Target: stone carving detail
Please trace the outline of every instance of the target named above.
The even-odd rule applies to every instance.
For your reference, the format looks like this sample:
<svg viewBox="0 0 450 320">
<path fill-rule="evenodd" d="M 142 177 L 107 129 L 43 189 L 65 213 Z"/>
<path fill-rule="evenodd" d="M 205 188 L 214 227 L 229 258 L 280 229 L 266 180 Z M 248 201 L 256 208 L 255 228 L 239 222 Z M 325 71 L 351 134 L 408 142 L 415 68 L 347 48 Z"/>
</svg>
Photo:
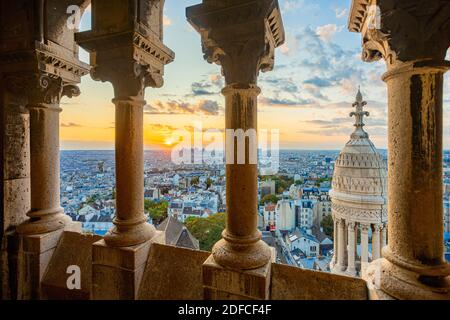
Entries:
<svg viewBox="0 0 450 320">
<path fill-rule="evenodd" d="M 152 67 L 149 65 L 142 65 L 136 62 L 129 61 L 125 61 L 114 66 L 107 64 L 91 68 L 91 75 L 94 80 L 105 82 L 107 81 L 113 84 L 116 98 L 121 98 L 137 96 L 144 96 L 144 91 L 146 87 L 161 87 L 163 84 L 163 76 L 157 72 L 154 72 Z"/>
<path fill-rule="evenodd" d="M 387 211 L 385 208 L 381 209 L 372 210 L 353 208 L 346 206 L 334 203 L 332 203 L 332 209 L 335 213 L 337 217 L 348 218 L 350 217 L 356 221 L 360 220 L 379 220 L 381 216 L 383 220 L 387 220 Z"/>
<path fill-rule="evenodd" d="M 210 63 L 215 63 L 222 66 L 222 72 L 228 85 L 233 84 L 256 84 L 259 71 L 271 71 L 274 66 L 274 50 L 284 42 L 284 30 L 278 6 L 278 1 L 272 0 L 263 0 L 261 1 L 244 1 L 240 3 L 238 1 L 224 2 L 208 1 L 204 4 L 188 8 L 187 15 L 189 21 L 201 35 L 204 58 Z"/>
<path fill-rule="evenodd" d="M 433 59 L 439 61 L 444 59 L 448 48 L 450 44 L 450 2 L 445 0 L 434 0 L 424 1 L 420 0 L 404 1 L 379 0 L 375 3 L 379 7 L 381 24 L 379 28 L 366 28 L 363 38 L 363 61 L 374 61 L 384 58 L 389 66 L 393 65 L 399 61 L 404 62 L 418 60 Z"/>
<path fill-rule="evenodd" d="M 52 104 L 59 103 L 62 96 L 67 96 L 70 98 L 80 95 L 80 90 L 75 84 L 65 84 L 62 79 L 51 74 L 43 73 L 15 73 L 13 74 L 7 74 L 5 77 L 8 90 L 15 94 L 27 96 L 29 103 L 41 103 Z"/>
<path fill-rule="evenodd" d="M 274 47 L 270 45 L 269 40 L 258 35 L 249 39 L 217 43 L 211 40 L 203 44 L 203 48 L 206 60 L 210 63 L 215 63 L 222 66 L 222 73 L 228 84 L 236 83 L 249 84 L 256 84 L 258 75 L 260 70 L 264 72 L 273 70 L 274 61 Z"/>
</svg>

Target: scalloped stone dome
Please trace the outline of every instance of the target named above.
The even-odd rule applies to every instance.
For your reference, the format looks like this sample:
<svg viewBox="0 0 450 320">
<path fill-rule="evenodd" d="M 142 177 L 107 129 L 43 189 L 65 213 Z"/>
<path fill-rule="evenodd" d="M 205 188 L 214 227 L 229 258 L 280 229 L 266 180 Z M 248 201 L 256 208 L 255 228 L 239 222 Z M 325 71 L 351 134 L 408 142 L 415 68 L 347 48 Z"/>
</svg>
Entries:
<svg viewBox="0 0 450 320">
<path fill-rule="evenodd" d="M 363 129 L 363 117 L 370 114 L 362 109 L 366 103 L 362 100 L 362 96 L 359 91 L 355 105 L 357 111 L 349 114 L 356 117 L 355 130 L 350 139 L 342 150 L 335 163 L 335 166 L 332 183 L 332 189 L 330 193 L 334 215 L 347 220 L 356 222 L 373 223 L 387 222 L 387 172 L 386 163 L 376 149 L 369 136 Z"/>
</svg>

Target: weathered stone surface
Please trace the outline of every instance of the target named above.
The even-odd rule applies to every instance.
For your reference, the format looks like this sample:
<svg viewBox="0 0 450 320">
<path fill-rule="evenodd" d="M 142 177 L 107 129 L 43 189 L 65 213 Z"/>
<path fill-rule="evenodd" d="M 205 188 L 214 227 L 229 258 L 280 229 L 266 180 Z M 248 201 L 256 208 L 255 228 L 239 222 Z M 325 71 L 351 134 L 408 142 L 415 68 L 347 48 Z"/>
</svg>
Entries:
<svg viewBox="0 0 450 320">
<path fill-rule="evenodd" d="M 285 265 L 273 263 L 272 267 L 271 286 L 270 299 L 275 300 L 367 300 L 368 296 L 366 282 L 358 278 L 336 275 L 329 273 L 307 270 Z"/>
<path fill-rule="evenodd" d="M 102 239 L 96 235 L 83 234 L 75 232 L 64 232 L 54 254 L 53 255 L 43 278 L 41 287 L 42 293 L 42 297 L 46 299 L 57 299 L 64 300 L 68 299 L 87 300 L 91 298 L 92 263 L 92 244 Z M 70 290 L 67 286 L 67 279 L 71 275 L 67 273 L 68 266 L 79 266 L 81 273 L 81 288 Z"/>
<path fill-rule="evenodd" d="M 30 173 L 29 152 L 30 143 L 29 130 L 29 116 L 24 110 L 23 106 L 12 104 L 5 104 L 6 111 L 5 120 L 4 134 L 3 138 L 4 142 L 4 165 L 3 178 L 7 180 L 28 178 Z"/>
<path fill-rule="evenodd" d="M 27 219 L 26 213 L 30 210 L 30 179 L 26 178 L 21 179 L 9 180 L 4 181 L 4 229 L 6 230 L 18 225 Z"/>
<path fill-rule="evenodd" d="M 131 247 L 111 247 L 106 244 L 104 240 L 100 240 L 93 245 L 92 271 L 93 275 L 92 290 L 94 300 L 136 300 L 139 288 L 146 264 L 150 248 L 153 243 L 164 243 L 164 236 L 162 232 L 156 231 L 156 235 L 150 241 Z"/>
<path fill-rule="evenodd" d="M 229 299 L 227 300 L 238 299 L 265 300 L 269 299 L 270 276 L 271 270 L 269 263 L 257 269 L 247 270 L 244 271 L 240 270 L 225 268 L 215 262 L 212 254 L 203 265 L 203 276 L 204 294 L 206 300 Z M 272 249 L 270 254 L 274 255 Z"/>
<path fill-rule="evenodd" d="M 138 296 L 140 300 L 203 300 L 202 272 L 202 265 L 211 253 L 207 252 L 157 244 L 155 244 L 151 247 Z"/>
</svg>

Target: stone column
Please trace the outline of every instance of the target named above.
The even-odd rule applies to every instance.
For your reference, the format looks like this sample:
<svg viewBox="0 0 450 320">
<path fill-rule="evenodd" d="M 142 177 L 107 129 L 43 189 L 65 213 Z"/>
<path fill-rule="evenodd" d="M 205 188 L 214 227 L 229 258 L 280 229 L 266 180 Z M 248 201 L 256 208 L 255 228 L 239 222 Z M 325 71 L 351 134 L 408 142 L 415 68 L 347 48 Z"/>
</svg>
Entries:
<svg viewBox="0 0 450 320">
<path fill-rule="evenodd" d="M 336 217 L 333 217 L 334 222 L 333 241 L 333 253 L 334 251 L 333 260 L 333 265 L 332 267 L 337 264 L 337 257 L 338 251 L 337 253 L 338 247 L 338 221 Z"/>
<path fill-rule="evenodd" d="M 375 224 L 372 229 L 372 260 L 375 260 L 380 258 L 380 252 L 381 254 L 380 247 L 380 233 L 381 227 L 377 224 Z"/>
<path fill-rule="evenodd" d="M 173 62 L 175 54 L 163 44 L 162 19 L 164 1 L 114 1 L 114 5 L 101 0 L 91 0 L 94 25 L 93 30 L 75 34 L 77 43 L 91 54 L 92 74 L 94 80 L 107 81 L 111 83 L 114 89 L 115 118 L 116 212 L 113 228 L 105 235 L 104 239 L 94 244 L 92 256 L 93 288 L 93 300 L 132 300 L 137 299 L 150 248 L 154 242 L 163 243 L 165 238 L 163 232 L 157 231 L 154 226 L 146 222 L 148 218 L 144 212 L 144 163 L 143 118 L 145 88 L 150 87 L 157 88 L 162 87 L 165 64 Z M 115 17 L 121 17 L 121 23 L 114 21 Z M 117 25 L 115 29 L 111 29 L 111 25 Z"/>
<path fill-rule="evenodd" d="M 98 300 L 136 300 L 151 244 L 164 242 L 164 234 L 147 222 L 147 217 L 144 212 L 144 160 L 143 127 L 144 90 L 146 85 L 145 78 L 149 76 L 146 67 L 134 62 L 125 59 L 116 61 L 98 61 L 99 66 L 92 71 L 94 77 L 110 81 L 114 88 L 115 120 L 116 199 L 116 215 L 114 221 L 114 226 L 103 239 L 93 245 L 93 299 Z"/>
<path fill-rule="evenodd" d="M 348 222 L 347 226 L 348 236 L 348 244 L 347 248 L 348 252 L 348 264 L 347 268 L 346 273 L 353 276 L 356 274 L 355 261 L 355 223 L 353 222 Z"/>
<path fill-rule="evenodd" d="M 261 234 L 257 228 L 257 204 L 258 186 L 257 181 L 258 173 L 256 152 L 257 148 L 256 130 L 257 122 L 257 98 L 260 90 L 255 84 L 230 84 L 223 91 L 226 103 L 226 127 L 227 131 L 226 144 L 227 163 L 226 167 L 227 195 L 227 227 L 223 234 L 223 239 L 216 244 L 213 249 L 214 260 L 221 265 L 242 269 L 253 269 L 265 265 L 270 259 L 270 252 L 268 247 L 261 239 Z M 239 130 L 249 134 L 249 139 L 247 143 L 237 138 L 235 143 L 234 133 L 239 134 Z M 245 155 L 242 160 L 239 155 L 240 147 L 237 143 L 245 143 Z"/>
<path fill-rule="evenodd" d="M 211 257 L 204 263 L 203 274 L 206 299 L 213 299 L 245 297 L 255 299 L 269 299 L 270 264 L 274 259 L 274 252 L 261 239 L 261 234 L 257 228 L 257 195 L 258 191 L 257 142 L 257 97 L 260 92 L 257 83 L 259 71 L 271 71 L 274 65 L 274 49 L 284 42 L 284 34 L 277 0 L 261 1 L 246 1 L 224 3 L 205 1 L 199 5 L 187 8 L 187 16 L 189 21 L 202 37 L 203 51 L 208 62 L 221 65 L 226 84 L 223 93 L 225 97 L 226 141 L 227 223 L 222 238 L 213 248 Z M 224 275 L 240 282 L 222 282 Z"/>
<path fill-rule="evenodd" d="M 381 231 L 381 249 L 383 249 L 387 244 L 387 224 L 384 224 Z"/>
<path fill-rule="evenodd" d="M 67 224 L 71 222 L 71 218 L 64 214 L 64 211 L 60 204 L 60 161 L 59 138 L 59 115 L 62 110 L 59 105 L 60 98 L 63 92 L 62 80 L 41 76 L 37 86 L 28 91 L 31 95 L 28 106 L 30 117 L 30 168 L 31 200 L 31 209 L 27 214 L 30 219 L 17 227 L 18 233 L 30 235 L 35 234 L 41 234 L 63 229 Z"/>
<path fill-rule="evenodd" d="M 64 95 L 71 97 L 79 94 L 78 88 L 72 84 L 64 84 L 63 79 L 41 72 L 39 73 L 24 73 L 19 78 L 22 85 L 20 94 L 28 99 L 27 108 L 29 112 L 30 128 L 30 209 L 27 215 L 29 219 L 17 226 L 16 230 L 20 241 L 18 247 L 17 292 L 17 299 L 22 300 L 37 299 L 41 298 L 41 281 L 64 230 L 81 232 L 81 223 L 72 223 L 71 218 L 65 214 L 60 205 L 60 165 L 59 132 L 60 99 Z"/>
<path fill-rule="evenodd" d="M 361 224 L 361 274 L 364 274 L 366 267 L 367 269 L 368 261 L 368 233 L 369 225 L 365 224 Z"/>
<path fill-rule="evenodd" d="M 345 270 L 345 249 L 346 245 L 345 240 L 345 221 L 341 219 L 340 218 L 337 222 L 338 226 L 338 249 L 337 264 L 336 268 L 337 272 Z"/>
<path fill-rule="evenodd" d="M 113 101 L 115 105 L 115 126 L 116 192 L 116 216 L 113 222 L 115 227 L 105 235 L 105 241 L 109 246 L 120 247 L 124 247 L 136 245 L 143 243 L 151 239 L 155 234 L 155 230 L 154 226 L 147 223 L 147 217 L 144 213 L 144 161 L 143 128 L 143 108 L 146 103 L 144 99 L 143 95 L 131 96 L 122 96 L 120 92 Z"/>
<path fill-rule="evenodd" d="M 385 58 L 388 71 L 383 77 L 388 87 L 388 148 L 389 152 L 388 189 L 389 196 L 388 211 L 389 228 L 388 233 L 389 243 L 383 250 L 384 259 L 380 262 L 381 274 L 379 285 L 383 292 L 393 297 L 401 299 L 450 299 L 450 267 L 444 258 L 443 229 L 443 182 L 442 178 L 443 100 L 443 75 L 450 67 L 450 62 L 445 60 L 447 50 L 450 44 L 450 2 L 441 0 L 428 0 L 425 9 L 423 1 L 415 0 L 392 3 L 378 0 L 372 3 L 378 6 L 378 14 L 375 21 L 361 9 L 360 2 L 355 0 L 350 20 L 350 30 L 363 32 L 363 57 L 367 62 Z"/>
</svg>

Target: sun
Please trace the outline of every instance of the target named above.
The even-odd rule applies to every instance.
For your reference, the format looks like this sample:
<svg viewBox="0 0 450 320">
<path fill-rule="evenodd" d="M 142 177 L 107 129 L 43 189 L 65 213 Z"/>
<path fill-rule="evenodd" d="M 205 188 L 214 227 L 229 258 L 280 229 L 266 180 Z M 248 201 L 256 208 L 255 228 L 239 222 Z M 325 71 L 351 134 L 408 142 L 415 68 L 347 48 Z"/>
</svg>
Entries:
<svg viewBox="0 0 450 320">
<path fill-rule="evenodd" d="M 169 147 L 173 145 L 174 143 L 174 142 L 172 138 L 166 138 L 164 142 L 165 145 Z"/>
</svg>

